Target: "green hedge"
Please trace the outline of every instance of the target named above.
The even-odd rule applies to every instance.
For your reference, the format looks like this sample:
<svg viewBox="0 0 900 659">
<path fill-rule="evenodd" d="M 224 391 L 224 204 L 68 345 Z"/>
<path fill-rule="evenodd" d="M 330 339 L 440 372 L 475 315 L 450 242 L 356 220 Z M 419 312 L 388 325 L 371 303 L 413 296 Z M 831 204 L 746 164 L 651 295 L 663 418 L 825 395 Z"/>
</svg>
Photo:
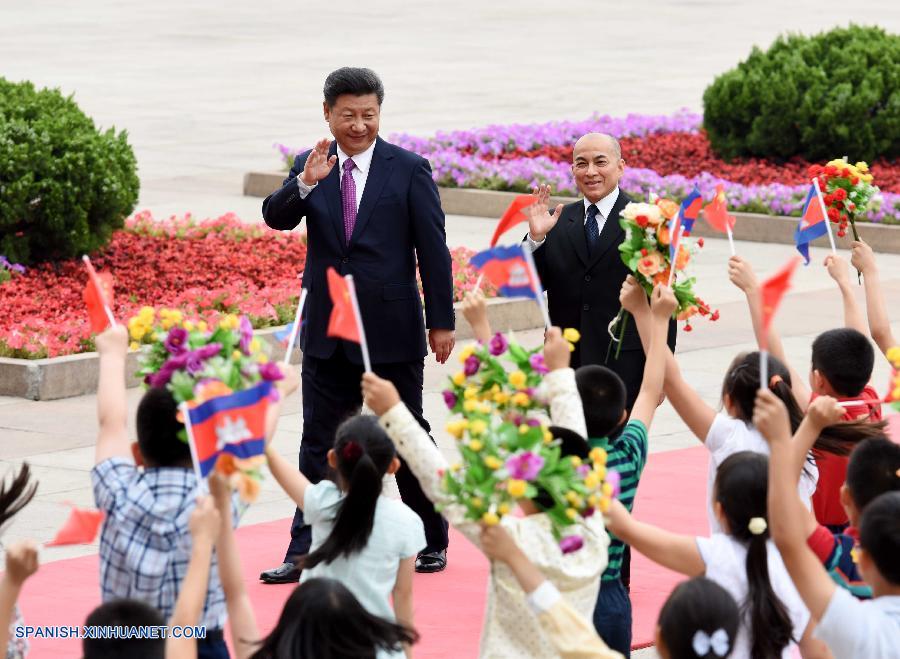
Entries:
<svg viewBox="0 0 900 659">
<path fill-rule="evenodd" d="M 721 157 L 751 156 L 787 158 L 798 155 L 812 161 L 847 156 L 853 161 L 900 157 L 900 36 L 888 34 L 880 28 L 851 26 L 808 37 L 793 35 L 779 38 L 765 53 L 754 47 L 749 58 L 733 69 L 717 77 L 704 93 L 704 125 L 713 148 Z"/>
<path fill-rule="evenodd" d="M 0 77 L 0 252 L 14 262 L 30 263 L 71 257 L 94 250 L 108 242 L 113 230 L 120 227 L 137 202 L 139 187 L 135 158 L 124 131 L 117 133 L 112 129 L 100 132 L 70 97 L 64 97 L 58 90 L 36 89 L 30 82 L 12 83 Z"/>
</svg>

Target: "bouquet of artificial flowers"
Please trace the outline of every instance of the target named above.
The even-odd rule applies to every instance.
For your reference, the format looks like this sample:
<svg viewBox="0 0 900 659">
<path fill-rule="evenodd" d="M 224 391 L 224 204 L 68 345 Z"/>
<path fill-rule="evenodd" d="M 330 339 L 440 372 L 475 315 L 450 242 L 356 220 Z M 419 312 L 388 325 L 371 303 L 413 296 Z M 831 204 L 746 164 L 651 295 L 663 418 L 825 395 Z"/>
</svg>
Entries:
<svg viewBox="0 0 900 659">
<path fill-rule="evenodd" d="M 859 240 L 855 222 L 857 216 L 864 212 L 879 192 L 879 188 L 872 184 L 874 177 L 869 171 L 867 163 L 861 161 L 851 165 L 846 159 L 835 159 L 824 165 L 811 165 L 808 171 L 810 176 L 817 179 L 829 220 L 838 225 L 837 236 L 842 237 L 846 235 L 846 229 L 849 222 L 855 240 Z"/>
</svg>

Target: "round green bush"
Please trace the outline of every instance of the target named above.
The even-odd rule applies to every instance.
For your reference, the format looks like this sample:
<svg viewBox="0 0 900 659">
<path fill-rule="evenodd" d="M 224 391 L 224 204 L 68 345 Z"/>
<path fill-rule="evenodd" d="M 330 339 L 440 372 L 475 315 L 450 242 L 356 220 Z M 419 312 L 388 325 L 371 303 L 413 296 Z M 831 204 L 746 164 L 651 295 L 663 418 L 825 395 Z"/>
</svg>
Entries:
<svg viewBox="0 0 900 659">
<path fill-rule="evenodd" d="M 849 26 L 809 37 L 794 35 L 779 38 L 765 53 L 754 47 L 749 58 L 733 69 L 717 77 L 704 93 L 704 125 L 712 147 L 721 157 L 752 156 L 786 159 L 798 155 L 813 161 L 847 156 L 853 161 L 900 157 L 900 37 L 875 27 Z"/>
<path fill-rule="evenodd" d="M 139 189 L 135 158 L 124 131 L 116 133 L 114 129 L 99 131 L 71 98 L 63 96 L 58 90 L 37 89 L 29 82 L 13 83 L 0 77 L 0 252 L 13 262 L 30 263 L 68 258 L 92 251 L 106 244 L 114 229 L 121 227 L 126 216 L 135 208 Z"/>
</svg>

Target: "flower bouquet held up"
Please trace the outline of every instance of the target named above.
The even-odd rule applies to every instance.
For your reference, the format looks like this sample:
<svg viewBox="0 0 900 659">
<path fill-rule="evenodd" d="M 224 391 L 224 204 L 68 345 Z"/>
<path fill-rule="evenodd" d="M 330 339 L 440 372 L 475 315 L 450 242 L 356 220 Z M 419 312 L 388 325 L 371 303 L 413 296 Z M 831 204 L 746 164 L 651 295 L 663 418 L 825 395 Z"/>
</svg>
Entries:
<svg viewBox="0 0 900 659">
<path fill-rule="evenodd" d="M 518 499 L 536 497 L 539 492 L 548 494 L 554 505 L 545 510 L 563 554 L 581 549 L 583 538 L 572 529 L 580 520 L 598 511 L 605 512 L 617 489 L 618 473 L 606 471 L 606 452 L 595 448 L 584 463 L 578 456 L 561 456 L 561 440 L 554 438 L 548 427 L 548 410 L 541 398 L 541 380 L 548 371 L 539 348 L 527 350 L 498 333 L 488 344 L 468 346 L 460 356 L 465 368 L 450 378 L 450 386 L 444 393 L 445 403 L 455 417 L 448 423 L 447 430 L 458 442 L 461 462 L 452 465 L 444 476 L 444 488 L 453 501 L 465 507 L 467 519 L 493 525 L 509 513 Z M 566 330 L 565 337 L 571 342 L 579 338 L 575 330 Z"/>
<path fill-rule="evenodd" d="M 152 307 L 146 306 L 127 322 L 133 349 L 140 349 L 138 376 L 143 376 L 145 387 L 167 387 L 177 403 L 193 408 L 212 399 L 248 389 L 264 381 L 276 381 L 283 377 L 279 367 L 269 361 L 260 341 L 254 337 L 249 319 L 231 314 L 222 316 L 216 327 L 209 327 L 205 321 L 186 320 L 178 309 L 161 309 L 158 314 Z M 226 475 L 245 501 L 252 501 L 259 492 L 260 468 L 265 459 L 262 455 L 243 459 L 222 452 L 216 464 L 216 470 Z M 178 439 L 188 442 L 187 432 L 182 429 Z M 278 396 L 274 387 L 271 396 Z M 185 421 L 179 411 L 179 421 Z"/>
<path fill-rule="evenodd" d="M 900 413 L 900 346 L 894 346 L 887 351 L 886 356 L 892 366 L 892 370 L 889 381 L 888 388 L 884 401 L 889 404 Z"/>
</svg>

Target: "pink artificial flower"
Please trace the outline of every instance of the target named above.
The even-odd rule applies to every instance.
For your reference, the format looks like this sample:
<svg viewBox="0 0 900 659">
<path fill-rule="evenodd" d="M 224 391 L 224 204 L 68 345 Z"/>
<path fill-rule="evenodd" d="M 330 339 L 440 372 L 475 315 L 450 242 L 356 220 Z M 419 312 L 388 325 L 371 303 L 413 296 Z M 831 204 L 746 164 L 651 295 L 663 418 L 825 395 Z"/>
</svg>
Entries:
<svg viewBox="0 0 900 659">
<path fill-rule="evenodd" d="M 571 535 L 565 537 L 560 540 L 559 545 L 562 552 L 564 554 L 572 553 L 581 549 L 584 544 L 583 537 L 576 535 Z"/>
<path fill-rule="evenodd" d="M 512 456 L 506 460 L 506 466 L 511 478 L 528 481 L 532 480 L 538 476 L 545 463 L 545 459 L 541 456 L 531 451 L 527 451 Z"/>
</svg>

